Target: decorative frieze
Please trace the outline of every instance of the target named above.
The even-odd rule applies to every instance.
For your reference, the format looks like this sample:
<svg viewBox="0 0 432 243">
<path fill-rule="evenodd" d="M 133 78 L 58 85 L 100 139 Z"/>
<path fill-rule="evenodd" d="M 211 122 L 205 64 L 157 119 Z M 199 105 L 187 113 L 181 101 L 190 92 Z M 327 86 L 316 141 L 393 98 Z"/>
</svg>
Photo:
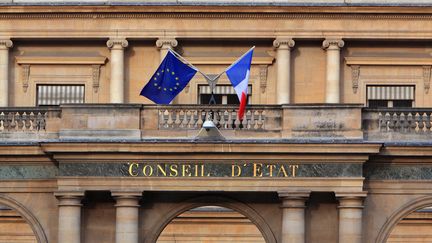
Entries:
<svg viewBox="0 0 432 243">
<path fill-rule="evenodd" d="M 351 66 L 352 76 L 352 85 L 353 93 L 357 93 L 357 92 L 359 85 L 360 70 L 360 66 L 358 65 L 353 65 Z"/>
<path fill-rule="evenodd" d="M 24 93 L 26 93 L 28 89 L 29 85 L 30 71 L 30 65 L 22 65 L 22 85 Z"/>
<path fill-rule="evenodd" d="M 431 70 L 431 66 L 423 66 L 423 73 L 424 87 L 425 93 L 428 94 L 429 92 L 430 86 Z"/>
<path fill-rule="evenodd" d="M 267 79 L 268 65 L 260 65 L 260 85 L 261 93 L 265 93 L 266 91 L 267 83 Z"/>
<path fill-rule="evenodd" d="M 99 85 L 100 81 L 100 65 L 92 65 L 92 78 L 93 90 L 96 94 L 98 92 L 100 84 Z"/>
</svg>

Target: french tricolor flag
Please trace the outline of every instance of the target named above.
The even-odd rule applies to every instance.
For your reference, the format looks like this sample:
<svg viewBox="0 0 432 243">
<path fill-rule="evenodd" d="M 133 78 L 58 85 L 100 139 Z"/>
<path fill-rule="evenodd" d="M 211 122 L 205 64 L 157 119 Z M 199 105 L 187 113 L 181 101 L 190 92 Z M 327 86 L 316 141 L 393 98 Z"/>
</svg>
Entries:
<svg viewBox="0 0 432 243">
<path fill-rule="evenodd" d="M 226 69 L 226 73 L 236 92 L 240 102 L 240 105 L 238 114 L 238 118 L 242 121 L 244 114 L 247 100 L 248 84 L 250 72 L 250 68 L 253 54 L 254 47 L 253 47 L 241 57 L 229 67 Z"/>
</svg>

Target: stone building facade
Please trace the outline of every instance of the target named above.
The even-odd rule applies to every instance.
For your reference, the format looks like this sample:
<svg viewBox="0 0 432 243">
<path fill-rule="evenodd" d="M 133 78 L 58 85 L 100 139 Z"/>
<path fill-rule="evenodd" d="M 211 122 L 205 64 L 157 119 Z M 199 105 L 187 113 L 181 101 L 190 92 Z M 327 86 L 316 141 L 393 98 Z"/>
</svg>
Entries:
<svg viewBox="0 0 432 243">
<path fill-rule="evenodd" d="M 429 239 L 432 196 L 431 94 L 430 89 L 432 58 L 432 5 L 427 1 L 408 2 L 400 1 L 309 1 L 305 3 L 285 1 L 215 1 L 207 4 L 194 1 L 32 1 L 6 0 L 0 2 L 0 203 L 0 223 L 10 228 L 0 238 L 5 242 L 16 240 L 44 243 L 114 242 L 149 243 L 171 241 L 162 231 L 189 230 L 200 224 L 202 232 L 218 232 L 214 225 L 203 219 L 221 217 L 213 211 L 193 211 L 197 208 L 225 208 L 224 225 L 255 235 L 258 231 L 266 243 L 292 243 L 317 242 L 362 243 L 408 242 Z M 222 75 L 215 89 L 216 105 L 208 105 L 210 90 L 204 77 L 197 74 L 171 105 L 157 106 L 139 94 L 169 49 L 173 49 L 206 74 L 215 75 L 221 72 L 252 46 L 256 46 L 250 74 L 248 105 L 244 120 L 238 120 L 235 95 L 227 77 Z M 201 126 L 208 119 L 216 125 L 208 131 Z"/>
</svg>

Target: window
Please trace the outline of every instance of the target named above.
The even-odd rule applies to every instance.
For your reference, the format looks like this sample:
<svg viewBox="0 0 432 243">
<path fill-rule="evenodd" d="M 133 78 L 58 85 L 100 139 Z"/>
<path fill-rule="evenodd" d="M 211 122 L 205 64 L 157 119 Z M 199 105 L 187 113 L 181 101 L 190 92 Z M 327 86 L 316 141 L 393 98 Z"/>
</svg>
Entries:
<svg viewBox="0 0 432 243">
<path fill-rule="evenodd" d="M 65 103 L 84 103 L 84 85 L 37 85 L 37 94 L 36 103 L 38 106 L 49 105 L 57 105 Z"/>
<path fill-rule="evenodd" d="M 218 104 L 227 104 L 234 105 L 239 104 L 238 96 L 237 95 L 234 89 L 231 85 L 217 85 L 214 90 L 214 95 L 215 103 Z M 200 85 L 199 87 L 198 85 L 199 95 L 199 104 L 208 104 L 210 103 L 211 95 L 211 91 L 209 86 L 207 85 Z M 249 104 L 252 88 L 251 86 L 248 86 L 248 92 L 247 103 Z"/>
<path fill-rule="evenodd" d="M 397 107 L 413 107 L 415 94 L 415 86 L 379 86 L 371 85 L 367 87 L 367 106 L 371 108 Z"/>
</svg>

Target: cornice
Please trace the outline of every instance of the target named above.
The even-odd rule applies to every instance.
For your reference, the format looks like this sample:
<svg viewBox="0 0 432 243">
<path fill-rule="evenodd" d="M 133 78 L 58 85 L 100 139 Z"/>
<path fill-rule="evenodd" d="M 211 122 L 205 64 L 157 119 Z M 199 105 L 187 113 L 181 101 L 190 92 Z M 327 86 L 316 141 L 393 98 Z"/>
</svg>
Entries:
<svg viewBox="0 0 432 243">
<path fill-rule="evenodd" d="M 432 11 L 429 13 L 392 13 L 388 14 L 376 13 L 377 14 L 369 13 L 360 14 L 358 13 L 269 13 L 265 12 L 255 13 L 243 13 L 239 12 L 235 13 L 215 13 L 211 12 L 207 13 L 183 12 L 157 12 L 149 13 L 145 12 L 139 13 L 128 12 L 110 13 L 97 13 L 99 12 L 91 13 L 79 12 L 73 13 L 69 12 L 59 13 L 29 13 L 25 12 L 21 13 L 5 13 L 0 10 L 0 19 L 152 19 L 156 18 L 167 19 L 179 18 L 186 19 L 264 19 L 353 19 L 396 20 L 428 20 L 432 19 Z"/>
<path fill-rule="evenodd" d="M 59 5 L 51 4 L 49 5 L 23 5 L 19 6 L 7 5 L 0 5 L 0 12 L 3 13 L 88 13 L 176 13 L 230 13 L 306 13 L 336 13 L 359 14 L 432 14 L 432 6 L 261 6 L 224 5 L 213 6 L 207 5 L 142 5 L 118 6 L 96 5 Z"/>
</svg>

